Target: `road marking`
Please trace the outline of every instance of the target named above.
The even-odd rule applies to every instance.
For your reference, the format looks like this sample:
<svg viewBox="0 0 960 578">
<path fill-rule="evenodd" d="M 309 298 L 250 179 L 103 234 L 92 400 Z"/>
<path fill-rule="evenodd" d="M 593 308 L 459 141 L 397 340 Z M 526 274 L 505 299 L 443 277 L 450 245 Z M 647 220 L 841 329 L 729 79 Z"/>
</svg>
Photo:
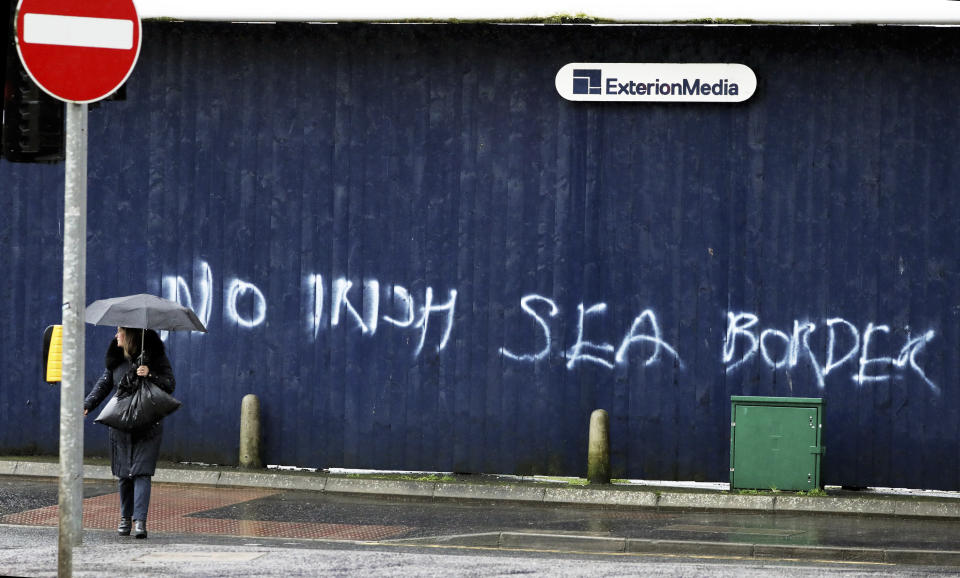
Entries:
<svg viewBox="0 0 960 578">
<path fill-rule="evenodd" d="M 814 563 L 844 565 L 882 566 L 896 566 L 896 563 L 845 560 L 765 557 L 726 555 L 712 555 L 692 553 L 656 553 L 634 552 L 615 552 L 522 548 L 509 548 L 478 546 L 468 546 L 437 544 L 409 544 L 385 541 L 373 543 L 361 543 L 361 545 L 376 546 L 385 546 L 399 548 L 423 548 L 497 552 L 519 552 L 597 556 L 652 558 L 697 559 L 743 561 L 786 562 L 794 562 L 807 564 Z"/>
<path fill-rule="evenodd" d="M 134 24 L 133 20 L 66 16 L 48 14 L 28 13 L 24 15 L 24 26 L 23 37 L 24 43 L 129 50 L 133 47 L 134 35 Z"/>
<path fill-rule="evenodd" d="M 139 557 L 137 560 L 147 562 L 194 562 L 201 561 L 224 562 L 248 562 L 264 556 L 266 552 L 159 552 L 157 553 L 149 553 Z"/>
<path fill-rule="evenodd" d="M 806 533 L 802 530 L 782 529 L 747 527 L 721 526 L 705 525 L 675 524 L 662 527 L 663 530 L 705 533 L 714 533 L 737 534 L 779 536 L 791 536 Z"/>
</svg>

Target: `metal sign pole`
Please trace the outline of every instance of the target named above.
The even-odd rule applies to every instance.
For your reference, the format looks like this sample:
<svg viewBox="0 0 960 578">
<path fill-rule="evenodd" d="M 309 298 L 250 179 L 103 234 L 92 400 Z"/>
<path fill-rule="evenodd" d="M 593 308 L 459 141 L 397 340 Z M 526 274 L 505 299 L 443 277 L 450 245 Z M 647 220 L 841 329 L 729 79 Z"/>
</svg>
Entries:
<svg viewBox="0 0 960 578">
<path fill-rule="evenodd" d="M 82 543 L 83 422 L 85 330 L 84 323 L 85 301 L 87 186 L 87 141 L 88 105 L 68 102 L 66 106 L 65 147 L 66 156 L 65 177 L 63 287 L 63 363 L 60 412 L 60 447 L 58 575 L 64 577 L 72 576 L 72 548 Z"/>
</svg>

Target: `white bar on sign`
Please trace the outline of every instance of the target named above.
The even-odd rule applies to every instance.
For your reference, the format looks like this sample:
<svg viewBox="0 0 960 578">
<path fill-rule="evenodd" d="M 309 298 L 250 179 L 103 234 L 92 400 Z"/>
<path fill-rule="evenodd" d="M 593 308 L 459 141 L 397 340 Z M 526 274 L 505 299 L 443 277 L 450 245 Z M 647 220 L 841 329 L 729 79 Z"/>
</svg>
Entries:
<svg viewBox="0 0 960 578">
<path fill-rule="evenodd" d="M 67 16 L 35 13 L 26 13 L 24 17 L 24 25 L 23 38 L 25 43 L 129 50 L 133 47 L 134 23 L 130 20 Z"/>
</svg>

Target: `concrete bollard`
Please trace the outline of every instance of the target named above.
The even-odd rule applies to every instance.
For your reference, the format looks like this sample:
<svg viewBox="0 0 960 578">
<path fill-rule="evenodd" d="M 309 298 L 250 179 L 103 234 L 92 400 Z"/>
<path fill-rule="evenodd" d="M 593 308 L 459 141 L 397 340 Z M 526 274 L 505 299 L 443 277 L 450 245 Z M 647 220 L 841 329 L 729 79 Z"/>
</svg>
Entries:
<svg viewBox="0 0 960 578">
<path fill-rule="evenodd" d="M 609 484 L 611 480 L 609 437 L 609 419 L 608 414 L 605 410 L 599 409 L 592 412 L 590 420 L 588 447 L 588 460 L 587 478 L 590 484 Z"/>
<path fill-rule="evenodd" d="M 239 466 L 244 469 L 259 469 L 263 467 L 260 453 L 261 437 L 260 412 L 260 402 L 256 395 L 248 394 L 242 399 L 241 408 L 240 433 Z"/>
</svg>

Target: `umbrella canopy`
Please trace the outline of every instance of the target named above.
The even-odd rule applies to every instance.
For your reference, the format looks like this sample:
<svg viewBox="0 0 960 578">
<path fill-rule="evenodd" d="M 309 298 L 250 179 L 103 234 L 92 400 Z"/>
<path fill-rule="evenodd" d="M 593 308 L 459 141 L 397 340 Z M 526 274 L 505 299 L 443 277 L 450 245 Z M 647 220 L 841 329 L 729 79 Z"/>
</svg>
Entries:
<svg viewBox="0 0 960 578">
<path fill-rule="evenodd" d="M 85 322 L 97 325 L 109 325 L 136 328 L 175 331 L 207 331 L 203 324 L 192 310 L 178 303 L 147 294 L 138 294 L 95 301 L 86 307 Z"/>
</svg>

